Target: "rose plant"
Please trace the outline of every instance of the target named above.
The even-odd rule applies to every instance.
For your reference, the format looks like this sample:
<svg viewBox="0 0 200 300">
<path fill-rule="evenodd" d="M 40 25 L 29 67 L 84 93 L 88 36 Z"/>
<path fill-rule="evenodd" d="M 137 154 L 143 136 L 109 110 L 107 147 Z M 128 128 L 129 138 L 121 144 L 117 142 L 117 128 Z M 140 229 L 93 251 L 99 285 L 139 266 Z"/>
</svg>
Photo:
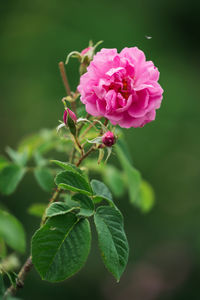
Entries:
<svg viewBox="0 0 200 300">
<path fill-rule="evenodd" d="M 123 135 L 121 128 L 141 127 L 155 119 L 156 111 L 161 105 L 163 91 L 158 82 L 159 73 L 152 61 L 147 61 L 143 52 L 136 47 L 130 48 L 125 48 L 118 54 L 116 49 L 103 49 L 95 54 L 98 43 L 94 47 L 91 42 L 88 47 L 80 52 L 74 51 L 68 55 L 66 63 L 69 63 L 70 56 L 78 59 L 80 63 L 80 82 L 76 91 L 72 92 L 69 86 L 65 68 L 63 62 L 58 64 L 66 92 L 66 96 L 62 100 L 64 107 L 64 111 L 62 119 L 56 130 L 44 130 L 21 141 L 17 149 L 5 148 L 9 159 L 3 156 L 0 157 L 0 192 L 4 195 L 9 195 L 13 193 L 27 172 L 32 172 L 39 186 L 45 191 L 52 194 L 46 205 L 42 203 L 33 203 L 27 213 L 41 218 L 41 223 L 32 238 L 30 255 L 16 275 L 15 271 L 20 265 L 18 254 L 25 252 L 25 231 L 21 223 L 3 206 L 0 210 L 0 294 L 2 299 L 11 299 L 24 284 L 25 278 L 30 270 L 34 266 L 42 279 L 51 282 L 57 282 L 69 278 L 81 269 L 87 260 L 90 251 L 91 239 L 90 219 L 93 218 L 96 228 L 101 256 L 106 267 L 119 282 L 128 261 L 129 249 L 127 238 L 124 229 L 124 223 L 122 214 L 117 207 L 113 195 L 120 198 L 127 189 L 131 203 L 144 212 L 149 211 L 153 205 L 154 199 L 154 194 L 150 184 L 143 180 L 140 173 L 132 164 Z M 109 157 L 113 150 L 121 164 L 121 171 L 108 161 Z M 48 155 L 51 150 L 57 151 L 57 159 L 50 159 Z M 91 171 L 98 173 L 98 178 L 102 177 L 104 182 L 90 177 Z M 4 276 L 8 276 L 11 284 L 6 290 L 4 285 Z"/>
</svg>

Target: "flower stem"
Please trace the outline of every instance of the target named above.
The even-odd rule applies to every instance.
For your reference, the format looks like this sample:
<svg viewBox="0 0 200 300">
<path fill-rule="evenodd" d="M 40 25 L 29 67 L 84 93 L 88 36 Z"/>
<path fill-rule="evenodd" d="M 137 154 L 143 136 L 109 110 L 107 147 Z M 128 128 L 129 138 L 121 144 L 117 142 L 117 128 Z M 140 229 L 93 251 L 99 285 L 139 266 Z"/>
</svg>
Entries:
<svg viewBox="0 0 200 300">
<path fill-rule="evenodd" d="M 84 155 L 84 150 L 79 141 L 77 135 L 76 137 L 75 135 L 74 140 L 76 144 L 80 150 L 81 151 L 81 155 Z"/>
<path fill-rule="evenodd" d="M 29 256 L 25 263 L 22 267 L 17 277 L 17 279 L 16 286 L 12 285 L 7 289 L 4 295 L 4 299 L 6 300 L 8 296 L 13 296 L 17 293 L 18 289 L 23 288 L 24 284 L 24 281 L 27 275 L 27 274 L 31 269 L 33 267 L 32 258 L 33 257 Z M 57 198 L 61 191 L 60 187 L 59 189 L 58 187 L 55 192 L 53 194 L 46 209 L 49 207 L 51 203 L 53 203 Z M 40 226 L 44 225 L 44 224 L 46 220 L 46 210 L 42 217 L 41 225 Z"/>
<path fill-rule="evenodd" d="M 72 95 L 70 87 L 67 76 L 64 64 L 61 60 L 61 62 L 59 62 L 59 68 L 62 79 L 67 95 L 70 96 Z M 75 102 L 71 102 L 72 108 L 72 109 L 76 115 L 76 104 Z"/>
<path fill-rule="evenodd" d="M 83 155 L 82 155 L 76 164 L 77 168 L 79 166 L 84 159 L 94 151 L 96 150 L 96 146 L 94 145 Z"/>
<path fill-rule="evenodd" d="M 17 278 L 16 285 L 17 286 L 12 285 L 7 289 L 4 295 L 3 299 L 7 300 L 5 299 L 8 299 L 6 298 L 12 295 L 13 296 L 17 293 L 18 289 L 22 288 L 24 286 L 24 282 L 27 275 L 31 269 L 33 265 L 31 256 L 28 258 L 23 266 L 20 271 Z"/>
<path fill-rule="evenodd" d="M 44 224 L 46 220 L 46 211 L 51 204 L 56 200 L 61 191 L 60 187 L 59 189 L 58 187 L 55 192 L 53 194 L 50 200 L 49 199 L 49 204 L 48 204 L 42 217 L 41 226 L 44 225 Z"/>
</svg>

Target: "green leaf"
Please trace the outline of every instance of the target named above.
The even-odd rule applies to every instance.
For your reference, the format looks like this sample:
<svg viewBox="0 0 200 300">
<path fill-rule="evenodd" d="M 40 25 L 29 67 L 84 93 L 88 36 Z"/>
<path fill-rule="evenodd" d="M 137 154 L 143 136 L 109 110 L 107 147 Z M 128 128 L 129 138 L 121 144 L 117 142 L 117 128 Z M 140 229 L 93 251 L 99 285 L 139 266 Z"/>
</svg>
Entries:
<svg viewBox="0 0 200 300">
<path fill-rule="evenodd" d="M 54 186 L 54 179 L 50 169 L 45 167 L 38 167 L 34 169 L 34 175 L 39 185 L 44 191 L 48 192 L 52 191 L 52 189 Z"/>
<path fill-rule="evenodd" d="M 116 168 L 110 165 L 107 165 L 107 167 L 104 173 L 103 172 L 103 177 L 106 183 L 110 188 L 115 196 L 118 197 L 122 196 L 124 193 L 125 189 L 125 185 L 123 175 L 125 175 Z"/>
<path fill-rule="evenodd" d="M 61 202 L 57 202 L 53 203 L 47 208 L 46 213 L 46 217 L 52 217 L 58 215 L 62 215 L 74 210 L 74 209 L 78 209 L 78 207 L 71 207 L 66 204 L 67 203 Z"/>
<path fill-rule="evenodd" d="M 6 151 L 14 163 L 18 165 L 23 167 L 24 166 L 26 165 L 28 158 L 28 150 L 26 148 L 21 152 L 16 151 L 9 147 L 8 148 L 7 146 Z"/>
<path fill-rule="evenodd" d="M 5 257 L 6 255 L 7 250 L 6 252 L 6 246 L 4 241 L 2 237 L 0 237 L 0 259 Z"/>
<path fill-rule="evenodd" d="M 10 247 L 19 252 L 24 253 L 25 249 L 25 233 L 23 227 L 19 221 L 12 215 L 7 212 L 0 210 L 0 235 Z"/>
<path fill-rule="evenodd" d="M 93 215 L 94 211 L 94 204 L 90 197 L 86 196 L 88 195 L 80 194 L 75 194 L 72 198 L 72 200 L 77 202 L 79 203 L 80 211 L 78 214 L 78 215 L 88 217 L 92 215 Z"/>
<path fill-rule="evenodd" d="M 128 162 L 129 162 L 130 165 L 134 164 L 133 163 L 131 155 L 126 142 L 125 143 L 125 139 L 123 138 L 123 134 L 121 138 L 120 136 L 120 139 L 117 140 L 117 144 L 115 145 L 118 151 L 119 148 L 123 153 L 123 154 Z M 119 153 L 118 154 L 119 156 Z"/>
<path fill-rule="evenodd" d="M 131 165 L 130 161 L 127 157 L 127 155 L 119 145 L 116 145 L 116 149 L 121 165 L 125 172 L 128 184 L 130 198 L 130 202 L 135 203 L 139 194 L 140 191 L 141 179 L 142 181 L 140 172 Z"/>
<path fill-rule="evenodd" d="M 52 138 L 48 133 L 46 138 L 45 134 L 43 134 L 43 130 L 37 134 L 30 135 L 24 138 L 20 143 L 18 149 L 21 153 L 22 150 L 23 152 L 25 148 L 26 149 L 28 150 L 28 154 L 29 158 L 33 155 L 34 152 L 40 148 L 46 146 L 46 144 L 48 149 L 49 143 L 53 143 L 51 141 Z"/>
<path fill-rule="evenodd" d="M 150 211 L 153 206 L 155 201 L 155 197 L 153 189 L 151 185 L 147 182 L 143 180 L 140 187 L 140 192 L 138 197 L 135 203 L 141 210 L 141 211 L 145 213 Z"/>
<path fill-rule="evenodd" d="M 28 213 L 31 215 L 38 217 L 42 217 L 45 211 L 47 205 L 42 203 L 35 203 L 31 205 L 28 209 Z"/>
<path fill-rule="evenodd" d="M 70 171 L 76 173 L 80 173 L 78 174 L 83 175 L 83 172 L 77 167 L 73 164 L 59 161 L 57 160 L 51 160 L 51 162 L 66 170 L 66 171 Z"/>
<path fill-rule="evenodd" d="M 42 278 L 43 279 L 52 282 L 62 281 L 69 277 L 70 277 L 81 269 L 85 263 L 90 250 L 91 238 L 91 233 L 88 220 L 84 219 L 78 220 L 76 216 L 72 213 L 68 213 L 68 214 L 56 216 L 49 219 L 45 225 L 36 232 L 32 239 L 32 255 L 33 263 Z"/>
<path fill-rule="evenodd" d="M 123 218 L 120 212 L 116 209 L 112 207 L 106 206 L 102 206 L 97 209 L 94 219 L 98 235 L 99 247 L 101 251 L 101 255 L 105 265 L 109 271 L 113 274 L 115 278 L 116 278 L 118 282 L 120 278 L 125 269 L 128 260 L 129 250 L 127 239 L 124 231 L 123 224 Z"/>
<path fill-rule="evenodd" d="M 10 164 L 2 169 L 0 173 L 0 192 L 3 194 L 8 195 L 14 192 L 17 186 L 23 177 L 25 173 L 26 169 L 14 164 Z"/>
<path fill-rule="evenodd" d="M 34 154 L 34 158 L 35 162 L 38 167 L 43 167 L 47 165 L 48 164 L 48 160 L 43 157 L 40 153 L 36 151 Z"/>
<path fill-rule="evenodd" d="M 59 187 L 64 189 L 82 193 L 84 194 L 91 195 L 92 191 L 90 186 L 84 177 L 77 173 L 76 173 L 69 171 L 63 171 L 56 176 L 55 182 L 58 186 Z"/>
<path fill-rule="evenodd" d="M 111 192 L 110 191 L 106 185 L 102 182 L 98 180 L 93 179 L 91 182 L 91 186 L 93 191 L 94 196 L 95 196 L 94 200 L 96 203 L 96 199 L 98 203 L 102 198 L 106 200 L 111 204 L 113 205 L 113 201 Z"/>
</svg>

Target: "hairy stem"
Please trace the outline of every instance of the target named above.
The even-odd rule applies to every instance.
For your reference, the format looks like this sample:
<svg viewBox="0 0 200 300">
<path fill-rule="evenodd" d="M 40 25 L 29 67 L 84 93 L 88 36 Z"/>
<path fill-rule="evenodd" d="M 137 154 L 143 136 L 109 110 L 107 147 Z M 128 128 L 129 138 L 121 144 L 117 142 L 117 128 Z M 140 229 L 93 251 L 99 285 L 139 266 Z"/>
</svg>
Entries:
<svg viewBox="0 0 200 300">
<path fill-rule="evenodd" d="M 94 151 L 96 150 L 96 146 L 94 145 L 83 155 L 82 155 L 76 164 L 77 168 L 81 163 L 82 161 Z"/>
<path fill-rule="evenodd" d="M 20 271 L 17 278 L 16 285 L 16 286 L 11 285 L 6 291 L 3 298 L 4 299 L 6 300 L 7 298 L 8 297 L 12 295 L 13 296 L 17 293 L 18 289 L 23 288 L 25 279 L 27 275 L 31 269 L 33 265 L 31 256 L 28 258 L 23 266 Z"/>
<path fill-rule="evenodd" d="M 49 199 L 49 204 L 48 204 L 42 217 L 41 226 L 44 225 L 44 224 L 46 220 L 46 211 L 51 204 L 56 200 L 59 195 L 61 191 L 60 187 L 59 189 L 58 187 L 55 192 L 53 194 L 50 200 Z"/>
<path fill-rule="evenodd" d="M 17 277 L 17 279 L 16 286 L 11 285 L 6 291 L 3 299 L 7 299 L 8 296 L 13 296 L 17 293 L 18 289 L 23 288 L 24 284 L 24 281 L 27 275 L 33 266 L 31 256 L 30 256 L 22 267 Z M 57 198 L 60 193 L 61 189 L 59 188 L 57 188 L 55 192 L 53 194 L 46 209 L 49 207 L 51 203 L 53 203 Z M 44 225 L 44 224 L 46 220 L 46 210 L 42 217 L 41 225 L 40 226 Z"/>
<path fill-rule="evenodd" d="M 84 154 L 84 150 L 79 141 L 77 136 L 75 137 L 74 138 L 75 142 L 79 149 L 80 149 L 81 153 L 82 156 Z"/>
<path fill-rule="evenodd" d="M 72 95 L 68 80 L 64 64 L 63 62 L 59 62 L 59 68 L 62 79 L 67 95 L 70 96 Z M 72 108 L 75 114 L 76 114 L 76 106 L 75 102 L 71 102 Z"/>
</svg>

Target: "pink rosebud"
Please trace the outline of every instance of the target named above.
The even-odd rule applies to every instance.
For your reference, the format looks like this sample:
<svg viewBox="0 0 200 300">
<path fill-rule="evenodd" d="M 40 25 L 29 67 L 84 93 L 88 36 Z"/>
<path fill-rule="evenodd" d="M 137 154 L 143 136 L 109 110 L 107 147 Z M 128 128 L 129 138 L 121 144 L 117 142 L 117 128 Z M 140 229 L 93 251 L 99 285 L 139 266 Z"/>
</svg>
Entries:
<svg viewBox="0 0 200 300">
<path fill-rule="evenodd" d="M 109 147 L 113 146 L 114 143 L 115 145 L 116 140 L 113 132 L 109 131 L 105 133 L 102 137 L 102 142 L 105 146 Z"/>
<path fill-rule="evenodd" d="M 136 127 L 141 127 L 155 119 L 156 111 L 161 106 L 163 90 L 158 82 L 159 76 L 159 71 L 154 65 L 152 61 L 147 61 L 143 52 L 136 47 L 125 48 L 118 54 L 116 49 L 103 49 L 95 55 L 91 63 L 87 68 L 86 73 L 81 76 L 78 90 L 81 95 L 81 101 L 85 104 L 87 112 L 95 117 L 99 116 L 107 118 L 114 125 L 118 125 L 125 128 Z"/>
<path fill-rule="evenodd" d="M 83 56 L 89 53 L 90 55 L 90 53 L 93 49 L 93 47 L 88 47 L 84 49 L 83 49 L 80 54 Z"/>
<path fill-rule="evenodd" d="M 68 108 L 66 108 L 63 115 L 63 120 L 66 125 L 67 121 L 67 117 L 68 113 L 69 115 L 74 122 L 78 121 L 77 120 L 77 118 L 75 114 Z"/>
</svg>

